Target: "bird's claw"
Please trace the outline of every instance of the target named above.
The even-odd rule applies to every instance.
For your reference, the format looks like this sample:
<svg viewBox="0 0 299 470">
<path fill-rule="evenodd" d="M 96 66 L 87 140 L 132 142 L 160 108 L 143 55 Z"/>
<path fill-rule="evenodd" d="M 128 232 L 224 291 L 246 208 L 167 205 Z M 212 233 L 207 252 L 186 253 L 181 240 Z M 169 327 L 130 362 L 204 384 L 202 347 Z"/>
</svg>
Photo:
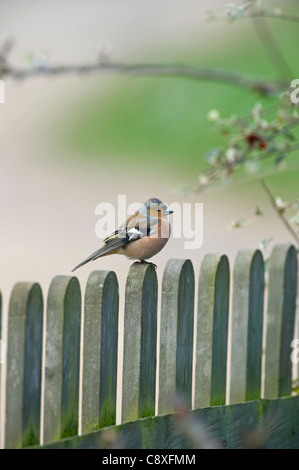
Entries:
<svg viewBox="0 0 299 470">
<path fill-rule="evenodd" d="M 155 267 L 155 269 L 157 269 L 157 265 L 151 262 L 148 262 L 144 260 L 139 260 L 141 261 L 136 261 L 132 264 L 146 264 L 151 265 Z"/>
</svg>

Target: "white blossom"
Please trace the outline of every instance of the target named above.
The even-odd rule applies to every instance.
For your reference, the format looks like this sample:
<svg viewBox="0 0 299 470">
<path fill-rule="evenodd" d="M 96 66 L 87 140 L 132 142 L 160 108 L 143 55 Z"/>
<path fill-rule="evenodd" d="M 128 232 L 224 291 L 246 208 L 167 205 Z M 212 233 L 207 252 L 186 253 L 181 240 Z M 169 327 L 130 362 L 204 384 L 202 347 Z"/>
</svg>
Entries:
<svg viewBox="0 0 299 470">
<path fill-rule="evenodd" d="M 218 110 L 214 109 L 213 109 L 209 111 L 207 115 L 207 119 L 210 121 L 215 122 L 219 119 L 220 115 Z"/>
</svg>

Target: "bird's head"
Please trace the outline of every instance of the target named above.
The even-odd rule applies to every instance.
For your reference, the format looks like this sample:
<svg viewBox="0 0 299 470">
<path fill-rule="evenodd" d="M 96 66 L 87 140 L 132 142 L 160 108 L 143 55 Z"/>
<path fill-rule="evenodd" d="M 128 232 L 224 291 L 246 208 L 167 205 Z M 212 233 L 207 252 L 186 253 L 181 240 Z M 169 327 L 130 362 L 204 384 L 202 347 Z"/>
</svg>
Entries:
<svg viewBox="0 0 299 470">
<path fill-rule="evenodd" d="M 169 215 L 174 212 L 172 211 L 174 210 L 169 209 L 167 205 L 159 199 L 157 198 L 149 198 L 145 203 L 143 207 L 146 211 L 148 213 L 149 211 L 151 215 L 155 217 L 159 217 Z"/>
</svg>

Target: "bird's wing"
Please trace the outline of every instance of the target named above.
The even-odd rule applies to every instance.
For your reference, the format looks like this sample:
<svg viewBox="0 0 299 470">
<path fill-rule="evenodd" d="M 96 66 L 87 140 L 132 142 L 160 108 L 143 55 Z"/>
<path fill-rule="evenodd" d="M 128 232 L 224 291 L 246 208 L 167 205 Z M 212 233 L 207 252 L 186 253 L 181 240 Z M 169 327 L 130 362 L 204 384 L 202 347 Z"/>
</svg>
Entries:
<svg viewBox="0 0 299 470">
<path fill-rule="evenodd" d="M 133 215 L 112 234 L 105 239 L 104 243 L 107 247 L 109 246 L 117 248 L 119 246 L 125 245 L 138 239 L 147 236 L 151 235 L 155 230 L 157 226 L 158 222 L 158 218 L 152 216 L 147 213 L 141 213 L 140 211 L 136 211 Z"/>
<path fill-rule="evenodd" d="M 149 236 L 152 232 L 152 228 L 148 222 L 148 221 L 144 219 L 140 219 L 139 221 L 125 225 L 122 226 L 112 234 L 104 240 L 104 246 L 108 248 L 113 250 L 144 237 Z"/>
</svg>

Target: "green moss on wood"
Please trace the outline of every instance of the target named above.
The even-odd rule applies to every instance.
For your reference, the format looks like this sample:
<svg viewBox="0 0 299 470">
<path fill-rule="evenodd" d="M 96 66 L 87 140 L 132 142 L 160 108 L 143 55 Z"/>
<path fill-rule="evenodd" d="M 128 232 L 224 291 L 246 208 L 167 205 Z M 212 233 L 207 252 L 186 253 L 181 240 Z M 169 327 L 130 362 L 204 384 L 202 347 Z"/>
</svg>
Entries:
<svg viewBox="0 0 299 470">
<path fill-rule="evenodd" d="M 22 447 L 26 447 L 34 445 L 39 444 L 39 436 L 37 435 L 36 434 L 32 425 L 30 425 L 29 429 L 25 432 L 23 438 Z"/>
</svg>

